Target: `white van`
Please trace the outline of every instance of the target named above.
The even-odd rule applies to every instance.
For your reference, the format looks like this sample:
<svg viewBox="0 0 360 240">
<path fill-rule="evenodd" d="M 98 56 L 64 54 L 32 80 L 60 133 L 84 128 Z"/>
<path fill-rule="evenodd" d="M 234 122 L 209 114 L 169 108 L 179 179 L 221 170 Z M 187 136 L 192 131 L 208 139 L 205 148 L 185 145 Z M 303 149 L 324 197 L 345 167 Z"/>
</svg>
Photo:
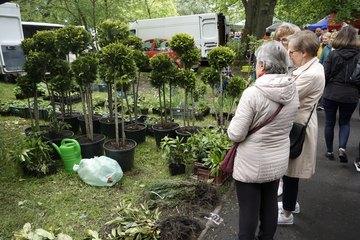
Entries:
<svg viewBox="0 0 360 240">
<path fill-rule="evenodd" d="M 19 4 L 11 3 L 4 3 L 0 5 L 0 70 L 0 74 L 4 78 L 10 77 L 18 74 L 22 71 L 25 58 L 21 47 L 21 43 L 24 39 L 21 21 Z"/>
<path fill-rule="evenodd" d="M 201 52 L 202 61 L 206 61 L 207 54 L 212 49 L 220 45 L 223 45 L 227 42 L 230 30 L 229 25 L 227 22 L 226 18 L 223 14 L 209 13 L 204 14 L 190 15 L 162 18 L 138 20 L 134 22 L 130 23 L 130 32 L 139 37 L 144 41 L 157 38 L 169 39 L 174 35 L 178 33 L 186 33 L 194 37 L 195 44 Z"/>
</svg>

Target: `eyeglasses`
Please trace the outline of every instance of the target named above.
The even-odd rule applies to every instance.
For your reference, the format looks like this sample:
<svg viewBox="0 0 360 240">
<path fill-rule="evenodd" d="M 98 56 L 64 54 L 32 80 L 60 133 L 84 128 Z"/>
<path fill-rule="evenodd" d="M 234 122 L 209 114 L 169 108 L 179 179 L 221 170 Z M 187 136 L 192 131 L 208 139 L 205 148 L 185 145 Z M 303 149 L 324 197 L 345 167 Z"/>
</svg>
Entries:
<svg viewBox="0 0 360 240">
<path fill-rule="evenodd" d="M 299 50 L 293 50 L 295 51 L 288 50 L 289 55 L 293 55 L 293 53 L 301 51 Z"/>
</svg>

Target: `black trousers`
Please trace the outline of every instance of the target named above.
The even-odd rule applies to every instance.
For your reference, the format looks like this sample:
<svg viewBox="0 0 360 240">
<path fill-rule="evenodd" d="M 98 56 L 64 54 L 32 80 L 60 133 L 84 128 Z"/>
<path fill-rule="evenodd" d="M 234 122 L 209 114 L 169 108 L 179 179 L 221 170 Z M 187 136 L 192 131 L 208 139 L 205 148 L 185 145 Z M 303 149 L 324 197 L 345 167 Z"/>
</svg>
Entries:
<svg viewBox="0 0 360 240">
<path fill-rule="evenodd" d="M 239 205 L 239 227 L 238 240 L 255 240 L 255 235 L 259 220 L 260 222 L 258 237 L 259 240 L 272 240 L 277 228 L 278 209 L 277 202 L 277 192 L 279 180 L 275 180 L 267 183 L 244 183 L 239 181 L 235 181 L 238 201 Z"/>
<path fill-rule="evenodd" d="M 283 209 L 289 211 L 294 211 L 297 199 L 298 192 L 299 178 L 287 177 L 289 176 L 283 176 L 283 195 L 282 199 L 283 205 Z"/>
</svg>

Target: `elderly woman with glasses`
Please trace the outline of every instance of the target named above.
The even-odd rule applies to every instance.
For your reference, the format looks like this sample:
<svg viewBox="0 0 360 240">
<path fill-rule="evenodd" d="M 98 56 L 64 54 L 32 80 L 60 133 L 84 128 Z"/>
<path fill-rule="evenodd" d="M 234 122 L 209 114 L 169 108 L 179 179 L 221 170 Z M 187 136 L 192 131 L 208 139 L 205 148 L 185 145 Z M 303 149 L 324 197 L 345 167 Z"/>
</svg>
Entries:
<svg viewBox="0 0 360 240">
<path fill-rule="evenodd" d="M 317 37 L 314 32 L 306 30 L 295 33 L 288 37 L 288 53 L 294 65 L 297 69 L 290 74 L 295 78 L 296 87 L 299 95 L 300 107 L 295 122 L 304 124 L 310 119 L 306 131 L 305 140 L 303 146 L 303 150 L 300 156 L 289 161 L 289 166 L 283 178 L 283 191 L 282 202 L 279 202 L 279 209 L 278 224 L 293 224 L 293 213 L 297 213 L 301 210 L 297 201 L 299 178 L 309 179 L 315 172 L 318 131 L 318 127 L 317 112 L 313 110 L 321 97 L 325 83 L 324 69 L 317 57 L 317 51 L 319 47 L 319 42 Z"/>
<path fill-rule="evenodd" d="M 230 139 L 234 142 L 239 142 L 233 168 L 233 176 L 235 180 L 239 206 L 239 227 L 238 240 L 254 240 L 258 222 L 260 221 L 258 240 L 272 239 L 276 231 L 278 211 L 277 202 L 277 191 L 279 179 L 285 172 L 288 166 L 289 146 L 289 135 L 299 104 L 295 83 L 293 78 L 287 75 L 287 70 L 289 62 L 289 57 L 286 49 L 278 41 L 271 41 L 263 44 L 256 52 L 256 73 L 258 77 L 254 85 L 245 90 L 239 102 L 235 115 L 230 123 L 227 132 Z M 263 124 L 272 116 L 276 117 L 253 134 L 248 135 L 250 130 Z M 276 116 L 273 114 L 282 106 Z"/>
<path fill-rule="evenodd" d="M 286 49 L 288 48 L 288 39 L 287 37 L 295 33 L 296 32 L 300 31 L 300 28 L 297 26 L 293 24 L 289 23 L 281 23 L 283 24 L 279 25 L 275 31 L 274 36 L 274 40 L 281 42 Z"/>
</svg>

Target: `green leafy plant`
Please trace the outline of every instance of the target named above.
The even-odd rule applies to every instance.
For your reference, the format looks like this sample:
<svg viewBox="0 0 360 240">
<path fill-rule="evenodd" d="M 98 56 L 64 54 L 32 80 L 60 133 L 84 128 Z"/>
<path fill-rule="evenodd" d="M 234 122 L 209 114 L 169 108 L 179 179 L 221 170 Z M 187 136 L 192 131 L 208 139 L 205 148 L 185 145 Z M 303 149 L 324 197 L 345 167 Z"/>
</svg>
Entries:
<svg viewBox="0 0 360 240">
<path fill-rule="evenodd" d="M 50 171 L 49 167 L 55 164 L 55 161 L 51 157 L 52 148 L 46 143 L 42 141 L 41 137 L 36 134 L 31 134 L 14 147 L 16 148 L 10 151 L 10 156 L 13 160 L 18 162 L 22 166 L 26 168 L 27 170 L 37 172 L 37 173 L 48 174 Z"/>
<path fill-rule="evenodd" d="M 191 153 L 191 157 L 194 162 L 198 162 L 203 163 L 203 166 L 208 167 L 212 175 L 218 175 L 219 171 L 219 165 L 228 150 L 232 144 L 226 134 L 224 130 L 220 129 L 204 129 L 198 133 L 193 135 L 188 139 L 187 144 L 188 151 Z"/>
<path fill-rule="evenodd" d="M 150 210 L 146 203 L 135 206 L 131 203 L 123 200 L 119 204 L 113 211 L 118 215 L 116 218 L 106 223 L 105 225 L 109 225 L 112 229 L 110 234 L 108 234 L 108 239 L 122 239 L 145 240 L 158 239 L 160 235 L 160 232 L 158 228 L 157 222 L 159 219 L 160 213 L 158 209 Z"/>
<path fill-rule="evenodd" d="M 160 148 L 162 151 L 162 158 L 167 161 L 168 161 L 168 164 L 177 164 L 177 165 L 186 163 L 189 153 L 185 142 L 184 144 L 179 137 L 173 138 L 166 136 L 162 139 L 162 140 L 160 144 Z"/>
</svg>

